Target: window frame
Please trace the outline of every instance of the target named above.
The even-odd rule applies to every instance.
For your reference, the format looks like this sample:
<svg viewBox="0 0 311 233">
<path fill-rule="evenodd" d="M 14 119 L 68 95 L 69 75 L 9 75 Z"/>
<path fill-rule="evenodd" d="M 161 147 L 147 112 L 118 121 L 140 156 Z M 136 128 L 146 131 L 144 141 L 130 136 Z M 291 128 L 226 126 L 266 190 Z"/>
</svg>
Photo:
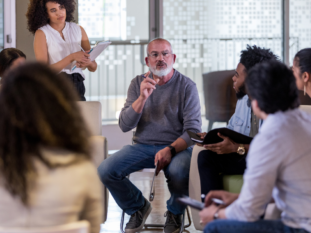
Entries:
<svg viewBox="0 0 311 233">
<path fill-rule="evenodd" d="M 11 47 L 15 48 L 16 46 L 16 0 L 5 0 L 3 1 L 3 5 L 4 15 L 3 13 L 4 21 L 4 48 L 9 48 Z"/>
</svg>

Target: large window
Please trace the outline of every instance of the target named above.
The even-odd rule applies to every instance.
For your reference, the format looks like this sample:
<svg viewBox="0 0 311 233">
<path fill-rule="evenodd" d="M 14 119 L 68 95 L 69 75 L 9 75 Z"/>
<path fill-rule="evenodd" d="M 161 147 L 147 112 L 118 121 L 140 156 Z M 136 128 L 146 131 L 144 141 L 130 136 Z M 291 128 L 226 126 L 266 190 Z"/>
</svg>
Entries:
<svg viewBox="0 0 311 233">
<path fill-rule="evenodd" d="M 164 20 L 163 24 L 164 32 L 164 38 L 169 39 L 172 43 L 178 59 L 174 67 L 195 81 L 198 87 L 201 103 L 202 115 L 205 111 L 203 97 L 202 74 L 211 71 L 226 70 L 235 69 L 238 62 L 241 50 L 245 49 L 247 44 L 260 46 L 269 48 L 282 59 L 282 23 L 281 0 L 211 0 L 164 0 L 163 6 L 164 14 Z"/>
<path fill-rule="evenodd" d="M 1 51 L 4 47 L 4 22 L 3 18 L 4 20 L 3 7 L 4 7 L 3 0 L 0 0 L 0 49 Z"/>
<path fill-rule="evenodd" d="M 195 81 L 199 91 L 203 115 L 204 109 L 202 77 L 203 73 L 214 71 L 235 69 L 238 62 L 241 50 L 246 49 L 246 44 L 269 48 L 283 60 L 283 3 L 290 1 L 290 14 L 284 18 L 290 19 L 290 34 L 289 49 L 290 63 L 297 51 L 306 47 L 311 47 L 311 8 L 311 0 L 167 0 L 163 0 L 163 7 L 158 19 L 163 21 L 163 37 L 171 41 L 174 51 L 177 56 L 175 68 Z M 103 107 L 103 121 L 116 121 L 120 110 L 123 106 L 130 81 L 137 75 L 144 73 L 149 69 L 144 63 L 146 45 L 154 28 L 149 26 L 149 16 L 160 9 L 149 8 L 149 0 L 79 0 L 79 22 L 85 29 L 92 43 L 98 40 L 110 40 L 114 43 L 97 59 L 99 69 L 94 73 L 85 72 L 86 76 L 86 96 L 88 100 L 100 100 Z"/>
<path fill-rule="evenodd" d="M 113 42 L 97 60 L 98 66 L 98 70 L 94 73 L 84 71 L 86 78 L 85 83 L 87 100 L 96 100 L 101 102 L 102 106 L 102 116 L 104 121 L 108 122 L 117 120 L 126 98 L 127 90 L 132 79 L 137 75 L 146 72 L 147 68 L 144 63 L 144 51 L 149 35 L 149 6 L 148 1 L 134 0 L 79 0 L 79 22 L 85 29 L 92 42 L 99 40 L 110 40 Z"/>
<path fill-rule="evenodd" d="M 289 14 L 290 20 L 290 44 L 289 42 L 290 49 L 289 54 L 290 60 L 290 64 L 292 64 L 295 54 L 300 50 L 304 48 L 311 48 L 311 14 L 310 16 L 311 8 L 311 0 L 290 0 L 290 10 Z"/>
<path fill-rule="evenodd" d="M 91 40 L 101 40 L 124 41 L 128 40 L 131 41 L 135 41 L 148 40 L 149 35 L 148 26 L 149 28 L 148 20 L 149 10 L 148 5 L 148 1 L 134 0 L 79 0 L 79 22 L 85 29 Z"/>
</svg>

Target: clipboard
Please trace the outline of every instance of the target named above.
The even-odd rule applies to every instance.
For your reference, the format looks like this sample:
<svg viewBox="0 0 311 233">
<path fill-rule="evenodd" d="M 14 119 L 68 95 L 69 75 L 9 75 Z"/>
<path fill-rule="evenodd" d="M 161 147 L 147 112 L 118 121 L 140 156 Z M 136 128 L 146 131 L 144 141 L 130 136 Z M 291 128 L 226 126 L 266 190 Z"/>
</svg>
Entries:
<svg viewBox="0 0 311 233">
<path fill-rule="evenodd" d="M 88 54 L 90 54 L 90 60 L 93 61 L 108 47 L 111 43 L 111 41 L 99 41 L 97 42 L 96 42 L 95 46 L 92 48 Z M 72 71 L 76 69 L 76 65 L 70 70 Z"/>
<path fill-rule="evenodd" d="M 97 41 L 95 45 L 90 51 L 90 53 L 89 51 L 91 61 L 94 61 L 108 46 L 112 43 L 109 41 L 99 41 L 98 42 Z"/>
</svg>

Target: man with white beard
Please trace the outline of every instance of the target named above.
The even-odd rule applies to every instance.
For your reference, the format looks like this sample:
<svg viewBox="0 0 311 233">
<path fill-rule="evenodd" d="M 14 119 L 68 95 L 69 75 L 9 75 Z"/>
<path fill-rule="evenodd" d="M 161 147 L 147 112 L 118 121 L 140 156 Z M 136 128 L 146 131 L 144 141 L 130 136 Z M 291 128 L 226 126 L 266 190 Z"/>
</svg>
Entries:
<svg viewBox="0 0 311 233">
<path fill-rule="evenodd" d="M 125 232 L 130 233 L 138 232 L 142 229 L 147 218 L 152 209 L 150 204 L 143 196 L 140 190 L 126 178 L 127 175 L 144 168 L 154 168 L 158 162 L 157 173 L 163 168 L 171 195 L 167 202 L 166 221 L 164 229 L 165 233 L 179 232 L 181 224 L 181 216 L 186 208 L 175 201 L 181 195 L 188 195 L 188 184 L 190 164 L 192 149 L 192 143 L 186 131 L 201 132 L 201 117 L 199 97 L 196 85 L 192 80 L 172 68 L 177 56 L 173 53 L 171 44 L 166 39 L 158 38 L 151 41 L 147 47 L 147 56 L 145 60 L 147 65 L 151 70 L 144 75 L 139 75 L 133 79 L 128 90 L 126 102 L 120 114 L 119 125 L 123 132 L 130 131 L 136 127 L 136 132 L 133 139 L 135 143 L 124 147 L 103 162 L 98 169 L 101 180 L 108 189 L 119 206 L 131 217 L 125 228 Z"/>
</svg>

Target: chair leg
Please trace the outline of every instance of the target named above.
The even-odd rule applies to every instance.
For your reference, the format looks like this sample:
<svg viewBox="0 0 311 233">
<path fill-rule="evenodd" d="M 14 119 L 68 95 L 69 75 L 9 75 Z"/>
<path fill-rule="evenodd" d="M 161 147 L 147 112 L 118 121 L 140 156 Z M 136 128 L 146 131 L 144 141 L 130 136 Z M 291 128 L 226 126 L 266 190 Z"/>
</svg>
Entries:
<svg viewBox="0 0 311 233">
<path fill-rule="evenodd" d="M 122 215 L 120 225 L 120 231 L 123 233 L 125 233 L 123 229 L 124 223 L 125 212 L 123 211 L 122 210 Z"/>
<path fill-rule="evenodd" d="M 182 219 L 182 224 L 181 226 L 180 233 L 182 233 L 186 227 L 187 229 L 191 224 L 192 223 L 190 215 L 189 209 L 187 206 L 186 211 L 186 213 L 184 212 Z M 125 233 L 123 229 L 124 225 L 125 212 L 123 210 L 122 213 L 120 225 L 120 231 L 123 233 Z M 165 225 L 163 224 L 144 224 L 145 229 L 146 228 L 150 227 L 159 228 L 164 228 Z M 185 213 L 186 215 L 187 213 L 188 223 L 187 225 L 184 225 Z M 130 175 L 128 175 L 128 178 L 130 178 Z"/>
<path fill-rule="evenodd" d="M 157 228 L 163 228 L 164 226 L 164 224 L 144 224 L 145 229 L 146 228 L 150 227 Z"/>
<path fill-rule="evenodd" d="M 123 229 L 124 225 L 124 223 L 125 213 L 123 209 L 122 212 L 122 213 L 120 225 L 120 231 L 123 233 L 125 233 Z M 128 175 L 127 177 L 129 180 L 130 176 L 130 175 Z"/>
<path fill-rule="evenodd" d="M 185 215 L 185 211 L 184 214 L 182 216 L 182 221 L 179 233 L 182 233 L 184 230 L 184 223 Z"/>
<path fill-rule="evenodd" d="M 185 230 L 184 229 L 189 227 L 192 223 L 190 215 L 190 212 L 188 206 L 186 209 L 186 213 L 183 214 L 182 219 L 182 223 L 181 227 L 180 232 L 181 233 Z M 165 225 L 163 224 L 144 224 L 145 229 L 146 228 L 150 227 L 155 228 L 164 228 Z M 124 223 L 124 219 L 125 213 L 126 212 L 122 211 L 122 215 L 120 225 L 120 229 L 122 233 L 125 233 L 123 229 Z M 186 225 L 184 225 L 185 219 L 185 214 L 187 214 L 188 224 Z"/>
<path fill-rule="evenodd" d="M 184 226 L 184 228 L 188 228 L 192 223 L 191 219 L 190 214 L 189 208 L 187 206 L 186 211 L 188 220 L 188 224 Z"/>
<path fill-rule="evenodd" d="M 184 229 L 190 227 L 191 223 L 192 225 L 192 220 L 191 220 L 189 208 L 187 206 L 186 211 L 186 213 L 184 213 L 182 219 L 182 223 L 180 231 L 180 233 L 184 231 Z M 152 227 L 158 228 L 163 227 L 164 227 L 164 224 L 145 224 L 144 226 L 145 228 Z M 185 214 L 187 214 L 188 224 L 186 225 L 184 225 L 185 221 Z"/>
</svg>

